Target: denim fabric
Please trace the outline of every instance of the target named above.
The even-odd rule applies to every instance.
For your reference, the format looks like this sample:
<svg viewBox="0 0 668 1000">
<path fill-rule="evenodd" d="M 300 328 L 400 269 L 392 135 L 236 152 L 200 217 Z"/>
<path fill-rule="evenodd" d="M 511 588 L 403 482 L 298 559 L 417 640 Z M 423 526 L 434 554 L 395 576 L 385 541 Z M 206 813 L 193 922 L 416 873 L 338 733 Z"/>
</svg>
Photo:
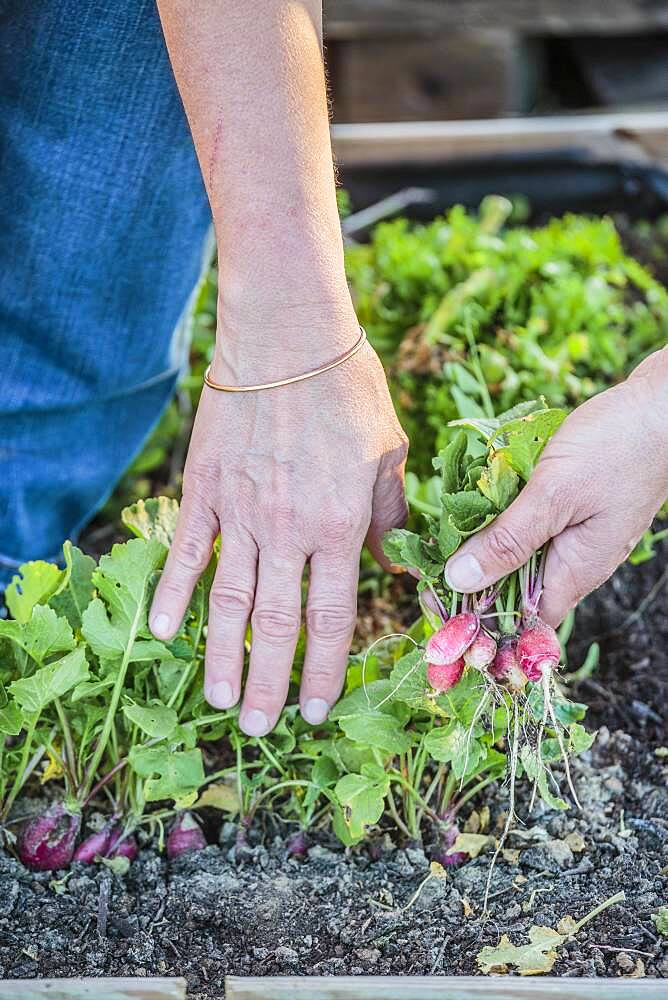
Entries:
<svg viewBox="0 0 668 1000">
<path fill-rule="evenodd" d="M 188 127 L 172 75 L 153 0 L 0 0 L 0 575 L 25 559 L 54 557 L 65 538 L 74 536 L 106 496 L 141 446 L 172 394 L 184 361 L 183 339 L 175 335 L 199 276 L 210 214 Z"/>
</svg>

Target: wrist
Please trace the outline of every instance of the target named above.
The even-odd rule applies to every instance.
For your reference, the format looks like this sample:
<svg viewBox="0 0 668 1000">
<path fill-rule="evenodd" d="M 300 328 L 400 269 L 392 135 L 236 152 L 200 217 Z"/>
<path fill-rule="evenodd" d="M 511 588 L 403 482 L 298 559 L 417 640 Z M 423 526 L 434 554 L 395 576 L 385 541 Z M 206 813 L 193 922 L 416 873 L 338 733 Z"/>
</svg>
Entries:
<svg viewBox="0 0 668 1000">
<path fill-rule="evenodd" d="M 219 300 L 217 337 L 211 373 L 214 380 L 236 384 L 271 381 L 301 373 L 330 362 L 353 346 L 359 336 L 359 326 L 347 288 L 340 293 L 327 295 L 324 289 L 296 289 L 291 297 L 286 288 L 274 296 L 250 295 L 240 303 L 231 303 L 221 294 Z"/>
</svg>

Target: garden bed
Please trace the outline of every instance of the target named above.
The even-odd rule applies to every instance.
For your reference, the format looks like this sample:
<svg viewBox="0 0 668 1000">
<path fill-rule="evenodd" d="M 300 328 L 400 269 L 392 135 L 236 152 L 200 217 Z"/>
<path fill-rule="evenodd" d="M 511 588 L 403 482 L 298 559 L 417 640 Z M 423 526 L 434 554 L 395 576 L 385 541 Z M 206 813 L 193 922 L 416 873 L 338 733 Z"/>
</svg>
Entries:
<svg viewBox="0 0 668 1000">
<path fill-rule="evenodd" d="M 185 975 L 191 998 L 218 998 L 223 975 L 318 974 L 470 974 L 476 971 L 475 954 L 506 932 L 516 944 L 525 941 L 530 924 L 553 925 L 567 913 L 578 918 L 623 888 L 628 898 L 585 927 L 562 951 L 553 974 L 573 976 L 634 975 L 668 978 L 668 947 L 650 919 L 668 895 L 668 799 L 666 760 L 654 752 L 668 737 L 660 718 L 666 702 L 668 620 L 664 590 L 633 624 L 616 633 L 663 574 L 658 559 L 642 568 L 626 567 L 579 612 L 603 636 L 605 700 L 587 691 L 593 723 L 624 726 L 625 731 L 602 728 L 594 747 L 573 764 L 583 812 L 557 813 L 541 808 L 508 839 L 509 852 L 495 870 L 488 923 L 479 920 L 490 857 L 488 853 L 428 883 L 411 909 L 400 913 L 430 869 L 423 850 L 384 840 L 369 853 L 365 847 L 346 852 L 332 840 L 318 836 L 305 859 L 287 858 L 285 825 L 266 814 L 238 863 L 234 859 L 235 825 L 210 823 L 207 832 L 221 844 L 169 864 L 149 843 L 126 876 L 119 877 L 104 869 L 76 866 L 68 879 L 30 872 L 9 856 L 0 855 L 0 974 L 4 977 Z M 494 830 L 507 805 L 507 792 L 498 790 L 486 798 Z M 527 816 L 527 790 L 522 787 L 519 816 Z"/>
</svg>

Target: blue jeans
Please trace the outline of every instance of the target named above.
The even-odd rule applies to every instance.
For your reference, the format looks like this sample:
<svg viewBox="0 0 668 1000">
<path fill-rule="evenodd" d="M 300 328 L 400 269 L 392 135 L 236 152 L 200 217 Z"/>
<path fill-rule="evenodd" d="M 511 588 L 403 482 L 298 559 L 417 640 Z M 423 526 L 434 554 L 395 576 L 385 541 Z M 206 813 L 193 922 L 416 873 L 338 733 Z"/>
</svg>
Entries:
<svg viewBox="0 0 668 1000">
<path fill-rule="evenodd" d="M 104 500 L 142 445 L 169 400 L 185 362 L 184 321 L 190 296 L 200 276 L 210 214 L 190 134 L 171 70 L 153 0 L 38 0 L 1 0 L 0 11 L 0 582 L 26 559 L 56 557 L 64 538 L 73 538 Z"/>
</svg>

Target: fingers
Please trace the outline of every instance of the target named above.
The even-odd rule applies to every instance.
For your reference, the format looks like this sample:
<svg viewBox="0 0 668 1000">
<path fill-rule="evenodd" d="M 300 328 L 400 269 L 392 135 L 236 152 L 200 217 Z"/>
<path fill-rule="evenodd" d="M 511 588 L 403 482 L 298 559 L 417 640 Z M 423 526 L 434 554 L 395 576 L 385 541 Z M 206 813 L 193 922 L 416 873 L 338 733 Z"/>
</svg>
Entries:
<svg viewBox="0 0 668 1000">
<path fill-rule="evenodd" d="M 359 563 L 359 552 L 353 551 L 343 556 L 327 551 L 318 551 L 312 557 L 306 617 L 307 627 L 307 645 L 300 692 L 300 710 L 304 719 L 314 725 L 322 723 L 339 695 L 345 674 L 348 655 L 356 621 L 356 603 Z"/>
<path fill-rule="evenodd" d="M 170 640 L 180 627 L 197 581 L 206 568 L 210 559 L 214 542 L 219 532 L 219 523 L 216 515 L 206 502 L 194 493 L 185 495 L 180 510 L 175 534 L 164 569 L 156 589 L 149 617 L 150 628 L 155 637 L 162 640 Z"/>
<path fill-rule="evenodd" d="M 637 538 L 629 538 L 626 544 L 619 544 L 619 529 L 624 521 L 621 517 L 617 519 L 618 530 L 615 534 L 614 525 L 607 517 L 593 517 L 581 523 L 566 528 L 552 543 L 548 552 L 544 577 L 544 586 L 540 604 L 541 617 L 555 629 L 563 620 L 570 609 L 574 607 L 589 593 L 599 587 L 628 556 Z"/>
<path fill-rule="evenodd" d="M 246 632 L 255 597 L 257 565 L 257 548 L 251 536 L 231 530 L 224 530 L 221 554 L 209 598 L 209 615 L 205 662 L 204 692 L 207 700 L 214 708 L 225 709 L 236 704 L 240 696 L 244 657 Z"/>
<path fill-rule="evenodd" d="M 385 555 L 382 548 L 382 540 L 385 533 L 393 528 L 403 526 L 408 516 L 408 509 L 405 497 L 404 478 L 405 451 L 400 464 L 393 463 L 385 468 L 381 468 L 374 487 L 372 505 L 372 515 L 366 539 L 366 545 L 376 560 L 385 569 L 391 572 L 395 568 Z"/>
<path fill-rule="evenodd" d="M 306 558 L 295 549 L 288 554 L 265 548 L 259 552 L 257 583 L 252 618 L 252 641 L 249 670 L 239 721 L 242 730 L 250 736 L 263 736 L 274 727 L 286 700 L 292 663 L 301 623 L 301 581 Z"/>
<path fill-rule="evenodd" d="M 486 529 L 471 537 L 445 565 L 445 578 L 452 589 L 466 593 L 480 591 L 525 564 L 532 554 L 551 538 L 559 534 L 569 523 L 572 508 L 567 495 L 560 490 L 558 482 L 547 475 L 540 475 L 538 469 L 518 498 Z"/>
</svg>

